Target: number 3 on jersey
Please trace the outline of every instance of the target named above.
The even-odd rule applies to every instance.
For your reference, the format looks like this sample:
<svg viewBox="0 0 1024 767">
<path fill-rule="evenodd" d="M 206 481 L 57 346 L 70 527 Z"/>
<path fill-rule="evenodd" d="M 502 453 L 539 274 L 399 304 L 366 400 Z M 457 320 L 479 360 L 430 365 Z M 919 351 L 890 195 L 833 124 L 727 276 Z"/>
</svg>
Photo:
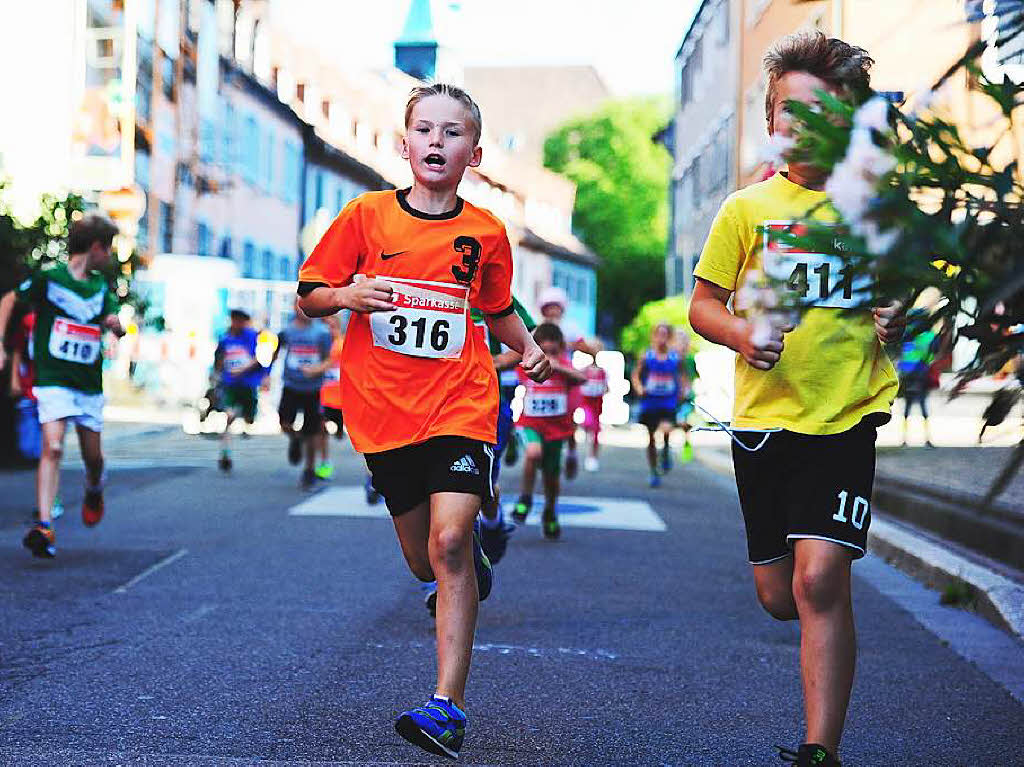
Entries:
<svg viewBox="0 0 1024 767">
<path fill-rule="evenodd" d="M 391 299 L 398 309 L 392 312 L 377 312 L 370 315 L 370 323 L 375 346 L 410 356 L 429 358 L 457 358 L 461 355 L 466 339 L 469 286 L 388 277 L 380 279 L 391 284 L 394 291 Z"/>
</svg>

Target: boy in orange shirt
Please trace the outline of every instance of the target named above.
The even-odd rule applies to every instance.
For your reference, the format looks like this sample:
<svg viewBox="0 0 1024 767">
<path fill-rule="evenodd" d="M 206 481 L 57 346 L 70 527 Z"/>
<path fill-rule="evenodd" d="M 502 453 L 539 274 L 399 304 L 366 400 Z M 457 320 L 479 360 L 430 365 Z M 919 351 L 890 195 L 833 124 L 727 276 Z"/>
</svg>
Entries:
<svg viewBox="0 0 1024 767">
<path fill-rule="evenodd" d="M 549 361 L 513 310 L 511 293 L 512 257 L 504 226 L 496 217 L 456 196 L 466 168 L 480 165 L 480 109 L 463 90 L 438 83 L 413 89 L 406 108 L 402 156 L 409 161 L 415 182 L 409 189 L 362 194 L 343 209 L 299 272 L 300 306 L 308 316 L 326 316 L 347 308 L 352 311 L 341 360 L 341 383 L 346 423 L 354 448 L 364 454 L 374 487 L 381 493 L 392 515 L 399 542 L 410 569 L 421 581 L 437 580 L 436 624 L 438 669 L 436 692 L 426 704 L 401 713 L 394 724 L 400 735 L 429 752 L 455 759 L 463 743 L 467 722 L 464 700 L 479 600 L 488 596 L 492 576 L 473 526 L 483 499 L 491 496 L 490 464 L 496 439 L 497 378 L 483 334 L 471 332 L 470 307 L 483 311 L 490 333 L 524 357 L 520 365 L 532 379 L 542 381 L 550 375 Z"/>
</svg>

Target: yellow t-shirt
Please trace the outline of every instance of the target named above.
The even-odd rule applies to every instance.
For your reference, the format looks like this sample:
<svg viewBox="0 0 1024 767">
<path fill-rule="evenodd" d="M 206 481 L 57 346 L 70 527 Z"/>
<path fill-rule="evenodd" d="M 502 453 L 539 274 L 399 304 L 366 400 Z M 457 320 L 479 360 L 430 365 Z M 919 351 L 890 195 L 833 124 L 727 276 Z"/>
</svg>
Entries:
<svg viewBox="0 0 1024 767">
<path fill-rule="evenodd" d="M 787 249 L 769 246 L 769 259 L 789 259 L 785 262 L 771 261 L 764 270 L 763 228 L 779 226 L 801 217 L 827 198 L 824 192 L 802 188 L 780 173 L 765 181 L 735 192 L 726 199 L 715 219 L 694 275 L 733 292 L 743 283 L 745 272 L 756 267 L 775 276 L 793 274 L 804 278 L 802 286 L 815 305 L 805 311 L 797 328 L 785 336 L 783 353 L 777 365 L 769 371 L 757 370 L 737 354 L 735 370 L 735 400 L 733 422 L 739 428 L 782 428 L 803 434 L 824 435 L 845 432 L 869 415 L 877 425 L 888 421 L 898 385 L 894 368 L 875 333 L 873 319 L 868 309 L 861 315 L 844 314 L 841 308 L 854 300 L 852 288 L 834 282 L 843 279 L 841 260 L 836 256 L 791 252 L 775 255 Z M 814 212 L 815 219 L 828 221 L 832 215 L 827 207 Z"/>
</svg>

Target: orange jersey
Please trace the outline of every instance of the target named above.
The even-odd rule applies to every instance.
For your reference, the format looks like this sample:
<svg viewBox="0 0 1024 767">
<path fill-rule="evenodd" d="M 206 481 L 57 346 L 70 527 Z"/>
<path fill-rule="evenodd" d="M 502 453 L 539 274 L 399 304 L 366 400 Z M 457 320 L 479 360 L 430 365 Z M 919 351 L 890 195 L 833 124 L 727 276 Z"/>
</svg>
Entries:
<svg viewBox="0 0 1024 767">
<path fill-rule="evenodd" d="M 300 291 L 313 286 L 344 287 L 367 277 L 390 282 L 396 312 L 352 313 L 341 357 L 341 392 L 346 423 L 354 448 L 367 454 L 419 443 L 436 436 L 463 436 L 492 443 L 496 442 L 497 380 L 487 345 L 469 320 L 470 307 L 499 317 L 511 313 L 512 251 L 502 222 L 488 212 L 460 199 L 452 212 L 433 216 L 414 210 L 405 201 L 405 190 L 365 193 L 345 206 L 300 270 Z"/>
<path fill-rule="evenodd" d="M 343 336 L 333 342 L 328 358 L 329 366 L 324 373 L 320 399 L 322 407 L 341 410 L 341 387 L 340 383 L 341 373 L 341 358 L 344 341 Z"/>
</svg>

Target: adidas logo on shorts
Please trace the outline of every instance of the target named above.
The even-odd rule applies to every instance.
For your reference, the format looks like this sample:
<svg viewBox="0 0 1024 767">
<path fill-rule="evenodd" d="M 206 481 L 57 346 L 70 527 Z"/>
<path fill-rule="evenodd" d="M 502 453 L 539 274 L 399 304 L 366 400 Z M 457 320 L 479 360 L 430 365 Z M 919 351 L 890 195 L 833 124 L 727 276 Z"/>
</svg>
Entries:
<svg viewBox="0 0 1024 767">
<path fill-rule="evenodd" d="M 466 455 L 453 463 L 450 470 L 454 472 L 461 472 L 479 475 L 479 471 L 475 463 L 470 456 Z"/>
</svg>

